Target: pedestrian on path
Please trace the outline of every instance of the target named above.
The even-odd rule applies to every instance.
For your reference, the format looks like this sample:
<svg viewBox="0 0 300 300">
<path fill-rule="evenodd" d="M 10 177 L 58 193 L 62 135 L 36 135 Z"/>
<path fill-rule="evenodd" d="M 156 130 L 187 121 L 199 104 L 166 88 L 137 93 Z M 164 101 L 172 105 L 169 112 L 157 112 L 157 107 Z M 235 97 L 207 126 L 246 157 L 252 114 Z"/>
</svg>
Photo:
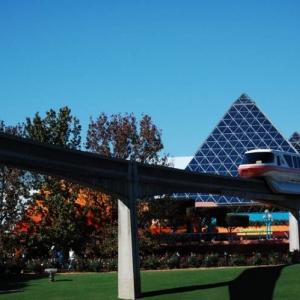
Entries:
<svg viewBox="0 0 300 300">
<path fill-rule="evenodd" d="M 74 251 L 71 247 L 69 251 L 69 263 L 68 270 L 71 270 L 73 266 L 76 256 Z"/>
</svg>

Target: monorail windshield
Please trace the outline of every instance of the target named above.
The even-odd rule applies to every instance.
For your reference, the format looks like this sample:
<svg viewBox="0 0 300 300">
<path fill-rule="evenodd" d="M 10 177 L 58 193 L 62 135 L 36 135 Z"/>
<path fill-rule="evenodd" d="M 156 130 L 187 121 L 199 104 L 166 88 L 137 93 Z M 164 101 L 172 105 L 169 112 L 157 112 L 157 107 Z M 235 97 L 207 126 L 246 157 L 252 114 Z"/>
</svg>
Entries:
<svg viewBox="0 0 300 300">
<path fill-rule="evenodd" d="M 257 164 L 272 163 L 274 162 L 274 158 L 275 158 L 274 154 L 270 152 L 254 152 L 252 153 L 246 153 L 244 156 L 241 164 Z"/>
</svg>

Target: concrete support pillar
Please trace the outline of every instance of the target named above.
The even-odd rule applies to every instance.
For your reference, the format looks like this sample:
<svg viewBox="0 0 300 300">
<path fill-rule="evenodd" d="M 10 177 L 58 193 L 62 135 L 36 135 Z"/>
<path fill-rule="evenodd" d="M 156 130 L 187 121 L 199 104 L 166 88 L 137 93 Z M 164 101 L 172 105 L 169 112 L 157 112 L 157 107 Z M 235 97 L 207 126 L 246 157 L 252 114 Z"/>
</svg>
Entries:
<svg viewBox="0 0 300 300">
<path fill-rule="evenodd" d="M 129 181 L 130 199 L 122 200 L 118 200 L 118 299 L 136 299 L 140 297 L 141 293 L 140 264 L 139 261 L 139 246 L 138 241 L 137 218 L 137 200 L 136 196 L 137 188 L 135 181 L 135 167 L 131 165 L 129 172 Z"/>
<path fill-rule="evenodd" d="M 299 240 L 299 208 L 296 210 L 294 210 L 289 213 L 289 242 L 290 240 L 289 247 L 289 251 L 292 252 L 295 250 L 299 250 L 300 249 Z"/>
</svg>

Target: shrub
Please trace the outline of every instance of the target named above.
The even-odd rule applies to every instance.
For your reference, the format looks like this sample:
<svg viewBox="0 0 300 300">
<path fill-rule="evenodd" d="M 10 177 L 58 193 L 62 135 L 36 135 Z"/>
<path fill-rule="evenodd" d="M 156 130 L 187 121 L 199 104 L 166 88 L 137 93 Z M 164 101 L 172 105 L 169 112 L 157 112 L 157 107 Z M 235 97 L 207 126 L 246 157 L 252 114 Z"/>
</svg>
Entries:
<svg viewBox="0 0 300 300">
<path fill-rule="evenodd" d="M 229 261 L 230 265 L 235 266 L 246 266 L 248 264 L 246 258 L 242 255 L 234 254 L 230 256 Z"/>
<path fill-rule="evenodd" d="M 294 263 L 299 263 L 300 261 L 300 252 L 299 250 L 295 250 L 289 254 L 291 259 L 291 262 Z"/>
<path fill-rule="evenodd" d="M 278 252 L 273 252 L 268 255 L 268 263 L 271 265 L 277 265 L 281 263 L 282 263 L 282 254 Z"/>
<path fill-rule="evenodd" d="M 98 259 L 90 261 L 88 269 L 94 272 L 100 272 L 103 266 L 102 262 Z"/>
<path fill-rule="evenodd" d="M 180 257 L 179 253 L 176 253 L 174 254 L 168 258 L 167 262 L 168 266 L 169 269 L 173 269 L 181 267 L 180 266 Z"/>
<path fill-rule="evenodd" d="M 219 260 L 219 256 L 216 252 L 216 254 L 212 253 L 210 254 L 205 255 L 203 260 L 202 265 L 205 267 L 214 267 L 218 266 Z"/>
<path fill-rule="evenodd" d="M 258 265 L 262 265 L 263 263 L 263 258 L 261 254 L 262 253 L 254 253 L 250 261 L 250 264 L 257 266 Z"/>
<path fill-rule="evenodd" d="M 118 269 L 118 260 L 115 258 L 110 258 L 112 259 L 107 259 L 106 262 L 106 267 L 108 271 L 117 271 Z"/>
<path fill-rule="evenodd" d="M 282 257 L 282 263 L 285 264 L 292 264 L 293 262 L 292 263 L 292 258 L 290 254 L 283 254 Z"/>
<path fill-rule="evenodd" d="M 197 268 L 201 266 L 201 258 L 199 255 L 198 257 L 192 254 L 191 255 L 191 256 L 186 257 L 182 259 L 181 266 L 183 268 Z"/>
<path fill-rule="evenodd" d="M 77 272 L 87 271 L 89 268 L 88 263 L 86 259 L 81 259 L 83 258 L 76 257 L 75 262 L 74 260 L 73 266 L 74 270 L 79 271 Z M 97 272 L 96 270 L 95 272 Z"/>
<path fill-rule="evenodd" d="M 161 257 L 160 258 L 160 268 L 163 269 L 167 269 L 169 267 L 168 264 L 168 259 L 169 255 L 167 254 Z"/>
<path fill-rule="evenodd" d="M 209 253 L 203 256 L 202 254 L 193 254 L 186 256 L 181 256 L 178 252 L 167 253 L 163 256 L 159 256 L 154 254 L 149 256 L 144 256 L 140 258 L 140 267 L 149 270 L 185 268 L 213 267 L 226 266 L 246 266 L 251 265 L 255 266 L 267 264 L 271 265 L 299 263 L 300 261 L 300 250 L 295 250 L 292 252 L 285 253 L 277 252 L 272 252 L 263 256 L 261 253 L 253 253 L 252 256 L 247 256 L 247 258 L 241 254 L 235 254 L 228 256 L 226 251 L 224 252 L 224 256 L 217 253 Z M 22 261 L 18 261 L 10 259 L 4 262 L 0 260 L 0 274 L 11 273 L 9 274 L 15 273 L 16 274 L 23 270 L 35 273 L 43 273 L 44 269 L 53 267 L 58 268 L 61 266 L 56 262 L 52 262 L 48 259 L 30 259 L 26 264 Z M 118 267 L 118 258 L 99 258 L 97 259 L 77 258 L 73 265 L 73 269 L 79 272 L 86 271 L 98 272 L 105 271 L 117 271 Z"/>
<path fill-rule="evenodd" d="M 8 260 L 7 262 L 6 260 L 6 269 L 9 273 L 14 274 L 20 274 L 22 269 L 22 265 L 17 262 L 12 260 Z"/>
<path fill-rule="evenodd" d="M 160 268 L 165 269 L 170 269 L 179 268 L 180 266 L 180 256 L 178 252 L 171 254 L 166 253 L 162 258 L 161 256 L 160 263 Z"/>
<path fill-rule="evenodd" d="M 141 267 L 148 270 L 156 270 L 160 268 L 160 264 L 161 264 L 160 260 L 157 256 L 151 255 L 153 256 L 148 256 L 144 258 L 141 262 Z"/>
<path fill-rule="evenodd" d="M 46 266 L 38 260 L 30 260 L 29 262 L 28 260 L 27 266 L 27 270 L 32 273 L 42 273 L 45 267 L 47 268 L 47 266 Z"/>
</svg>

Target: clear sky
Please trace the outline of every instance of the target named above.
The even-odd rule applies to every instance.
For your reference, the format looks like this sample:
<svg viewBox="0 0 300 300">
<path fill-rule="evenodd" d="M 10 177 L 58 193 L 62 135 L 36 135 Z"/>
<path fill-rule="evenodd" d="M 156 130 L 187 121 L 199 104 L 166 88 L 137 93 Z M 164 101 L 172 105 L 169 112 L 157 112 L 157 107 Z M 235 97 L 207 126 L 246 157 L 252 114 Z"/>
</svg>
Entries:
<svg viewBox="0 0 300 300">
<path fill-rule="evenodd" d="M 295 131 L 300 131 L 300 0 L 207 1 L 201 0 L 147 0 L 96 1 L 92 0 L 0 0 L 0 118 L 7 125 L 15 125 L 38 112 L 44 117 L 46 111 L 67 106 L 72 110 L 72 115 L 80 119 L 83 130 L 82 134 L 84 142 L 90 115 L 94 120 L 103 112 L 110 114 L 131 112 L 140 119 L 142 113 L 150 115 L 153 121 L 163 132 L 164 153 L 168 153 L 172 156 L 193 156 L 235 100 L 243 93 L 247 93 L 287 139 Z"/>
</svg>

